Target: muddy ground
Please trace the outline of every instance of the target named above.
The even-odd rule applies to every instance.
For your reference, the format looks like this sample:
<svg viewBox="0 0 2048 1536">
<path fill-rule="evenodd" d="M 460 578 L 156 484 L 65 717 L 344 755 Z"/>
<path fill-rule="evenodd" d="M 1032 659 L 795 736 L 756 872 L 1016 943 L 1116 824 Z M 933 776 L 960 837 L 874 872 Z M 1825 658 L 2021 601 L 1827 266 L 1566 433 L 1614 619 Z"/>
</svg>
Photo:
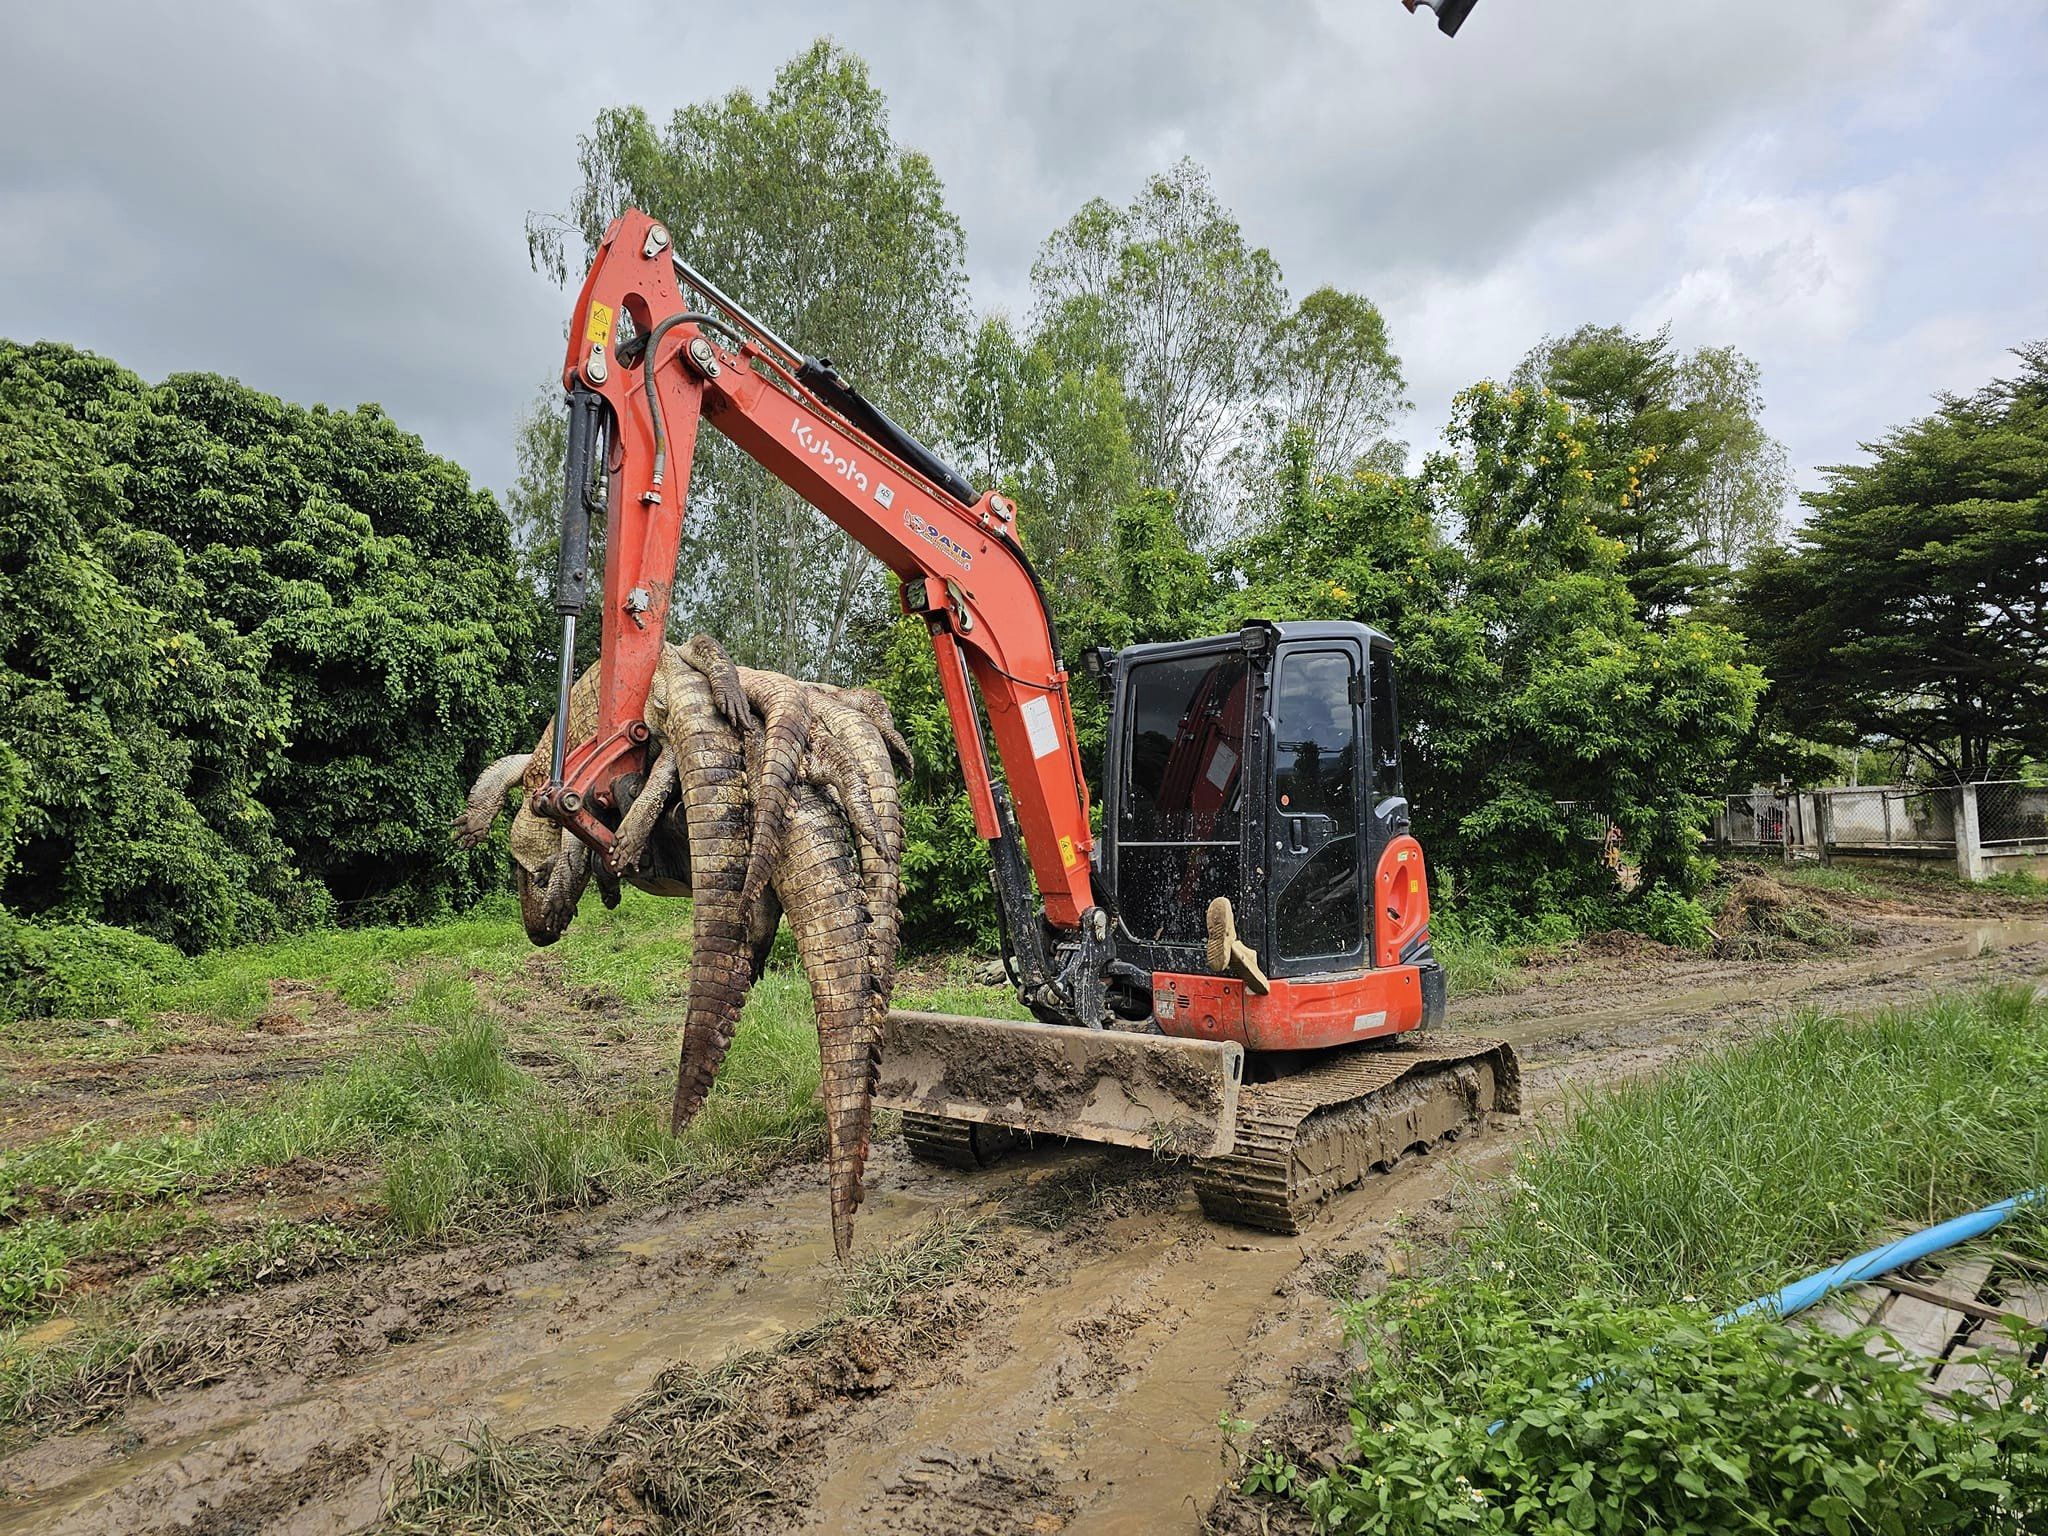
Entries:
<svg viewBox="0 0 2048 1536">
<path fill-rule="evenodd" d="M 915 1166 L 892 1136 L 878 1142 L 856 1241 L 870 1253 L 954 1218 L 979 1219 L 979 1260 L 921 1304 L 916 1327 L 888 1325 L 827 1338 L 859 1356 L 840 1368 L 784 1372 L 740 1421 L 751 1440 L 737 1448 L 773 1490 L 731 1515 L 734 1529 L 1138 1533 L 1257 1528 L 1269 1512 L 1216 1498 L 1249 1434 L 1223 1422 L 1263 1423 L 1304 1451 L 1330 1429 L 1314 1407 L 1340 1362 L 1332 1296 L 1377 1285 L 1397 1243 L 1445 1222 L 1457 1190 L 1500 1170 L 1571 1094 L 1739 1037 L 1804 1006 L 1858 1012 L 1991 981 L 2048 976 L 2048 914 L 1902 899 L 1828 897 L 1863 942 L 1820 957 L 1718 960 L 1621 939 L 1533 968 L 1512 994 L 1455 1000 L 1455 1028 L 1509 1038 L 1523 1055 L 1526 1113 L 1454 1148 L 1412 1161 L 1342 1200 L 1302 1236 L 1286 1239 L 1205 1225 L 1181 1169 L 1117 1150 L 1040 1146 L 976 1177 Z M 553 1445 L 604 1444 L 604 1430 L 674 1365 L 713 1366 L 736 1351 L 775 1351 L 816 1323 L 840 1295 L 818 1169 L 794 1165 L 755 1185 L 712 1184 L 654 1208 L 581 1212 L 529 1223 L 482 1242 L 378 1261 L 186 1309 L 169 1320 L 153 1368 L 117 1386 L 98 1419 L 15 1447 L 0 1459 L 0 1532 L 348 1532 L 377 1523 L 420 1455 L 460 1457 L 477 1431 Z M 325 1057 L 317 1034 L 292 1051 L 203 1051 L 156 1087 L 200 1101 L 252 1090 L 239 1072 L 308 1071 Z M 95 1097 L 82 1072 L 35 1099 L 39 1132 Z M 623 1485 L 614 1510 L 585 1529 L 646 1530 L 645 1506 Z"/>
</svg>

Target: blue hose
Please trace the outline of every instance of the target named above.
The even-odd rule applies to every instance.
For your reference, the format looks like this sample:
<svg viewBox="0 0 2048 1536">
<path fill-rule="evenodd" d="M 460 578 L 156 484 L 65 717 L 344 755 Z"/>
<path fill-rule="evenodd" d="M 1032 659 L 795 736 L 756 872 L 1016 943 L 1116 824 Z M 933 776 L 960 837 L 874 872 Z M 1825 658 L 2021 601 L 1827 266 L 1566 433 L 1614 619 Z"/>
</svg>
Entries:
<svg viewBox="0 0 2048 1536">
<path fill-rule="evenodd" d="M 2048 1200 L 2047 1185 L 1908 1235 L 1817 1272 L 1715 1318 L 1712 1323 L 1718 1328 L 1762 1312 L 1786 1319 L 1814 1305 L 1836 1290 L 1857 1285 L 1989 1232 L 2020 1207 Z M 1583 1393 L 1601 1382 L 1602 1374 L 1583 1379 L 1575 1389 Z M 1507 1423 L 1504 1418 L 1488 1425 L 1488 1434 L 1498 1433 Z"/>
<path fill-rule="evenodd" d="M 2048 1185 L 1898 1239 L 1806 1277 L 1714 1319 L 1717 1327 L 1763 1311 L 1788 1318 L 1810 1307 L 1835 1290 L 1856 1285 L 1993 1230 L 2019 1207 L 2048 1199 Z"/>
</svg>

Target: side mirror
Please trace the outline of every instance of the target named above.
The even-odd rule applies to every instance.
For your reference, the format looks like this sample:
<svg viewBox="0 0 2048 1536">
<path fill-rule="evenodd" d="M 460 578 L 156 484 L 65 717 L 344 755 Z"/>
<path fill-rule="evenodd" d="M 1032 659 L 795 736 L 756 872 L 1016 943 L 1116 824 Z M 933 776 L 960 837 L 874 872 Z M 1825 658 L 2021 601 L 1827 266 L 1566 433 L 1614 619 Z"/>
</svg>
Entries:
<svg viewBox="0 0 2048 1536">
<path fill-rule="evenodd" d="M 1105 696 L 1109 693 L 1113 684 L 1118 652 L 1108 647 L 1092 647 L 1082 651 L 1080 659 L 1083 672 L 1094 679 Z"/>
<path fill-rule="evenodd" d="M 1439 29 L 1447 36 L 1454 36 L 1476 3 L 1476 0 L 1403 0 L 1404 7 L 1412 14 L 1420 6 L 1426 6 L 1436 14 Z"/>
</svg>

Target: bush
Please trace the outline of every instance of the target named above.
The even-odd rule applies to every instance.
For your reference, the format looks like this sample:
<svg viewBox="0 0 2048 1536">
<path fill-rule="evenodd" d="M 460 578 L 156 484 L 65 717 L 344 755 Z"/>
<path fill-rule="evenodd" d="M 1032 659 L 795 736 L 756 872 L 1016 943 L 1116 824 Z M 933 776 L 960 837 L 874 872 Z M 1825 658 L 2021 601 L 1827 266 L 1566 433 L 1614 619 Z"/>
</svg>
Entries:
<svg viewBox="0 0 2048 1536">
<path fill-rule="evenodd" d="M 120 924 L 192 951 L 320 924 L 340 913 L 412 920 L 474 899 L 502 866 L 492 851 L 459 849 L 445 835 L 446 818 L 485 761 L 531 736 L 545 665 L 538 648 L 538 606 L 512 560 L 508 524 L 491 497 L 369 405 L 347 413 L 291 406 L 217 376 L 185 373 L 153 387 L 108 361 L 61 345 L 0 343 L 0 885 L 0 901 L 24 916 Z"/>
<path fill-rule="evenodd" d="M 2034 1531 L 2048 1514 L 2048 1420 L 2040 1378 L 2016 1355 L 1987 1356 L 2003 1406 L 1952 1399 L 1953 1417 L 1936 1416 L 1917 1376 L 1865 1352 L 1863 1336 L 1846 1339 L 1760 1319 L 1716 1331 L 1701 1310 L 1672 1304 L 1618 1308 L 1600 1295 L 1579 1295 L 1554 1312 L 1534 1313 L 1499 1285 L 1404 1283 L 1354 1308 L 1346 1329 L 1366 1361 L 1354 1391 L 1354 1440 L 1342 1468 L 1309 1483 L 1272 1456 L 1254 1463 L 1247 1487 L 1296 1493 L 1329 1529 L 1369 1533 L 1651 1531 L 1687 1536 L 1743 1530 L 1821 1533 L 1939 1531 L 1984 1533 Z"/>
<path fill-rule="evenodd" d="M 91 922 L 41 925 L 22 921 L 0 911 L 0 1015 L 11 1018 L 135 1017 L 146 1011 L 158 986 L 183 974 L 187 961 L 174 947 L 127 930 Z"/>
</svg>

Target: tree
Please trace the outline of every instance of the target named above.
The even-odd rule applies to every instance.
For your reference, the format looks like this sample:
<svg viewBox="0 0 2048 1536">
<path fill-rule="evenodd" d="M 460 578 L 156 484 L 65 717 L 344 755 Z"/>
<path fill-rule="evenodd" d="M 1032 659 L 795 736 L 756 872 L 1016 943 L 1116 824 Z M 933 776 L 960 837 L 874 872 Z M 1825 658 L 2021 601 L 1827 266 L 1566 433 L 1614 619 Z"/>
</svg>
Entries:
<svg viewBox="0 0 2048 1536">
<path fill-rule="evenodd" d="M 1408 408 L 1399 359 L 1392 351 L 1383 313 L 1366 297 L 1324 286 L 1307 296 L 1277 328 L 1269 355 L 1270 378 L 1267 396 L 1260 408 L 1260 429 L 1245 453 L 1246 480 L 1254 500 L 1264 500 L 1287 461 L 1282 444 L 1289 431 L 1300 434 L 1310 449 L 1309 468 L 1316 475 L 1337 475 L 1365 466 L 1393 474 L 1405 468 L 1406 447 L 1389 436 L 1395 417 Z"/>
<path fill-rule="evenodd" d="M 504 493 L 504 507 L 516 556 L 522 575 L 537 597 L 552 601 L 560 542 L 568 421 L 561 389 L 552 383 L 542 386 L 521 418 L 515 445 L 516 467 L 514 482 Z M 602 544 L 603 519 L 593 519 L 593 543 Z"/>
<path fill-rule="evenodd" d="M 1567 401 L 1586 426 L 1582 467 L 1590 471 L 1596 526 L 1624 544 L 1623 569 L 1641 610 L 1654 621 L 1697 605 L 1721 580 L 1711 560 L 1744 552 L 1772 534 L 1785 485 L 1783 452 L 1756 421 L 1761 402 L 1756 368 L 1733 349 L 1708 349 L 1685 359 L 1672 346 L 1668 330 L 1638 336 L 1619 327 L 1587 325 L 1561 339 L 1545 339 L 1517 368 L 1513 382 L 1525 389 L 1547 388 Z"/>
<path fill-rule="evenodd" d="M 1696 420 L 1706 453 L 1706 469 L 1682 515 L 1685 532 L 1709 560 L 1733 571 L 1778 539 L 1791 482 L 1785 447 L 1761 427 L 1763 405 L 1760 368 L 1749 358 L 1731 347 L 1704 347 L 1685 360 L 1680 369 L 1680 391 Z"/>
<path fill-rule="evenodd" d="M 2048 341 L 2017 349 L 2018 372 L 1967 396 L 1943 395 L 1937 411 L 1864 447 L 1870 462 L 1826 468 L 1827 488 L 1802 498 L 1813 514 L 1786 549 L 1766 549 L 1753 566 L 1741 597 L 1742 612 L 1776 683 L 1775 707 L 1797 731 L 1838 745 L 1885 739 L 1906 745 L 1948 779 L 1969 780 L 2016 772 L 2026 760 L 2048 758 Z"/>
<path fill-rule="evenodd" d="M 1118 380 L 1106 366 L 1064 366 L 1045 343 L 1022 344 L 1001 317 L 990 317 L 977 332 L 963 388 L 961 423 L 977 471 L 1018 503 L 1018 531 L 1056 611 L 1064 613 L 1099 601 L 1116 582 L 1110 566 L 1116 511 L 1136 494 L 1139 480 Z"/>
<path fill-rule="evenodd" d="M 0 882 L 0 900 L 19 913 L 122 924 L 193 950 L 350 914 L 405 921 L 475 899 L 502 868 L 489 850 L 458 850 L 440 831 L 475 772 L 530 734 L 541 671 L 536 605 L 513 568 L 505 521 L 492 499 L 370 405 L 348 413 L 291 406 L 214 375 L 180 374 L 153 388 L 108 361 L 58 345 L 0 343 L 0 735 L 12 760 L 13 861 Z"/>
<path fill-rule="evenodd" d="M 1370 472 L 1341 477 L 1315 475 L 1307 441 L 1297 436 L 1271 523 L 1230 550 L 1227 561 L 1244 615 L 1359 619 L 1389 633 L 1398 647 L 1407 775 L 1419 830 L 1439 869 L 1452 873 L 1461 904 L 1515 927 L 1550 909 L 1589 924 L 1628 920 L 1614 877 L 1601 861 L 1598 834 L 1612 817 L 1643 874 L 1643 892 L 1689 893 L 1702 874 L 1695 852 L 1724 770 L 1751 718 L 1762 676 L 1741 662 L 1739 639 L 1721 627 L 1687 619 L 1654 631 L 1641 622 L 1622 570 L 1623 546 L 1597 529 L 1586 424 L 1548 393 L 1481 383 L 1457 398 L 1447 453 L 1433 456 L 1420 479 Z"/>
<path fill-rule="evenodd" d="M 1277 264 L 1266 250 L 1248 245 L 1237 222 L 1216 198 L 1205 170 L 1186 158 L 1150 181 L 1127 208 L 1092 199 L 1047 241 L 1033 270 L 1036 332 L 1061 367 L 1088 372 L 1099 364 L 1113 370 L 1125 394 L 1132 445 L 1143 482 L 1172 492 L 1189 542 L 1202 546 L 1226 529 L 1230 509 L 1220 490 L 1222 465 L 1254 423 L 1263 392 L 1266 350 L 1285 313 L 1285 294 Z"/>
<path fill-rule="evenodd" d="M 606 109 L 580 143 L 581 183 L 566 220 L 531 220 L 528 240 L 537 263 L 562 278 L 572 237 L 588 257 L 612 218 L 630 204 L 661 218 L 690 262 L 789 342 L 829 352 L 847 378 L 913 431 L 937 438 L 949 425 L 967 327 L 963 235 L 928 157 L 893 142 L 884 99 L 859 58 L 821 39 L 784 66 L 764 100 L 745 90 L 679 109 L 662 130 L 637 106 Z M 807 675 L 844 678 L 859 672 L 850 637 L 879 629 L 887 595 L 871 557 L 757 465 L 708 431 L 699 440 L 671 626 L 714 631 L 743 660 Z"/>
</svg>

